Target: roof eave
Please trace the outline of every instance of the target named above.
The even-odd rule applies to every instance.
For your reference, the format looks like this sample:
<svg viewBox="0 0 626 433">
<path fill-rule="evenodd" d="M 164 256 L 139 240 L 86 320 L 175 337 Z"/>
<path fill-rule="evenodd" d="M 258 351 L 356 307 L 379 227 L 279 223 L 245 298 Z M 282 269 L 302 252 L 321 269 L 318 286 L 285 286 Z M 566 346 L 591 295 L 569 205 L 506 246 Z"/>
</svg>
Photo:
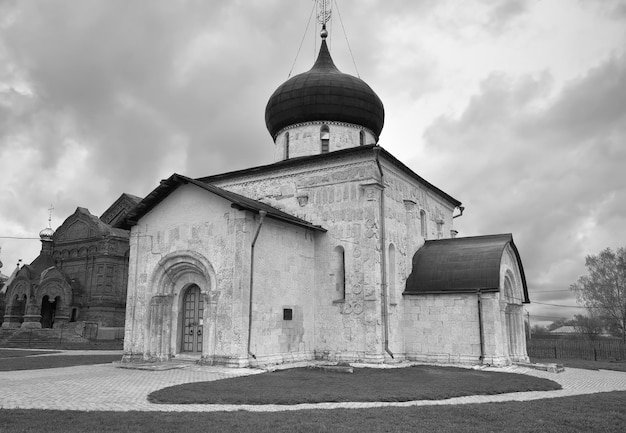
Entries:
<svg viewBox="0 0 626 433">
<path fill-rule="evenodd" d="M 500 289 L 491 287 L 492 288 L 467 288 L 465 289 L 457 288 L 449 290 L 436 290 L 414 291 L 404 291 L 402 294 L 403 296 L 408 295 L 431 295 L 454 294 L 468 294 L 491 293 L 496 293 L 500 291 Z"/>
<path fill-rule="evenodd" d="M 266 217 L 279 221 L 291 224 L 296 225 L 309 229 L 322 232 L 326 232 L 328 230 L 318 225 L 300 223 L 300 222 L 292 220 L 288 218 L 282 217 L 279 215 L 271 214 L 267 213 Z M 251 207 L 237 202 L 233 202 L 230 206 L 238 210 L 242 210 L 249 211 L 255 214 L 259 214 L 261 209 Z"/>
<path fill-rule="evenodd" d="M 375 155 L 373 152 L 378 152 L 387 160 L 403 172 L 443 197 L 451 204 L 456 207 L 460 206 L 462 202 L 456 199 L 435 186 L 420 176 L 396 158 L 382 147 L 376 144 L 369 144 L 371 145 L 358 146 L 326 153 L 299 157 L 289 159 L 265 165 L 202 177 L 195 179 L 201 182 L 211 183 L 217 181 L 225 180 L 242 176 L 253 175 L 265 172 L 271 170 L 275 170 L 298 166 L 321 160 L 362 153 Z"/>
<path fill-rule="evenodd" d="M 119 228 L 123 228 L 128 230 L 133 226 L 137 225 L 139 220 L 181 185 L 190 183 L 231 202 L 233 207 L 247 210 L 252 212 L 258 214 L 261 209 L 257 207 L 250 206 L 233 198 L 238 195 L 229 191 L 228 195 L 222 189 L 207 183 L 181 175 L 175 173 L 167 179 L 161 181 L 159 185 L 128 214 Z M 267 217 L 287 223 L 322 232 L 328 231 L 322 227 L 295 218 L 289 218 L 277 213 L 268 213 Z M 275 211 L 279 210 L 267 206 Z"/>
</svg>

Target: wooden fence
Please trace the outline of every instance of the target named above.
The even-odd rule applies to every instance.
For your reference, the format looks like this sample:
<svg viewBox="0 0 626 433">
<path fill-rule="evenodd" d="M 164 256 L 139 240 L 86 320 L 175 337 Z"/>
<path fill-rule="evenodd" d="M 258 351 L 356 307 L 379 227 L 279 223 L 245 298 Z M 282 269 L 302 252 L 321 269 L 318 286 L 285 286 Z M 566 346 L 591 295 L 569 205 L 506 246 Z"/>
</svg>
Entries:
<svg viewBox="0 0 626 433">
<path fill-rule="evenodd" d="M 527 348 L 528 356 L 532 358 L 580 359 L 593 360 L 626 360 L 626 344 L 618 340 L 600 340 L 596 341 L 584 340 L 561 339 L 557 340 L 545 339 L 534 339 L 527 342 Z"/>
</svg>

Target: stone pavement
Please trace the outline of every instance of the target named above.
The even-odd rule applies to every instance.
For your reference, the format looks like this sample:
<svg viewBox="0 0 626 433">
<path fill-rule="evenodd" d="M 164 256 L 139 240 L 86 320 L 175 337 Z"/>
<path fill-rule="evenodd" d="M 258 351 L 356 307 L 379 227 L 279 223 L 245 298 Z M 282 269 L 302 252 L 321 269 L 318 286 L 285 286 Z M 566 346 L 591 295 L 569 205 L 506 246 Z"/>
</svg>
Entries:
<svg viewBox="0 0 626 433">
<path fill-rule="evenodd" d="M 303 404 L 286 406 L 282 405 L 190 405 L 152 404 L 147 401 L 148 394 L 162 388 L 183 383 L 216 380 L 232 377 L 262 373 L 259 369 L 230 368 L 215 366 L 198 366 L 191 364 L 171 364 L 169 369 L 144 370 L 119 368 L 116 364 L 95 365 L 39 370 L 0 372 L 0 408 L 100 411 L 188 411 L 192 412 L 245 410 L 262 412 L 313 409 L 396 407 L 516 401 L 524 401 L 612 391 L 626 391 L 626 373 L 606 370 L 595 371 L 567 368 L 565 372 L 557 374 L 516 366 L 501 368 L 480 368 L 487 371 L 500 371 L 531 375 L 554 380 L 562 385 L 562 391 L 522 392 L 494 395 L 460 397 L 443 400 L 427 400 L 404 402 L 336 403 Z M 73 351 L 66 354 L 77 354 Z"/>
</svg>

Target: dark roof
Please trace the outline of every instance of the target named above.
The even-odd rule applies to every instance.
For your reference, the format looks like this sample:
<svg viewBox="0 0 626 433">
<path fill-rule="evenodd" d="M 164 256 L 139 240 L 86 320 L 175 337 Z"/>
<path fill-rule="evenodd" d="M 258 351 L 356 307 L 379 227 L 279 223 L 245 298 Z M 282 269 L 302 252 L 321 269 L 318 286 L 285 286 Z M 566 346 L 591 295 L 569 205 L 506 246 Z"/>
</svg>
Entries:
<svg viewBox="0 0 626 433">
<path fill-rule="evenodd" d="M 42 254 L 38 255 L 30 264 L 23 265 L 19 272 L 24 271 L 28 275 L 30 279 L 34 279 L 39 277 L 39 276 L 44 270 L 57 265 L 53 257 L 47 254 Z"/>
<path fill-rule="evenodd" d="M 282 211 L 263 203 L 223 189 L 213 185 L 177 174 L 174 174 L 167 179 L 161 181 L 160 185 L 156 188 L 134 208 L 127 214 L 125 218 L 119 225 L 120 228 L 128 229 L 137 224 L 137 221 L 152 209 L 181 185 L 190 183 L 219 196 L 231 202 L 231 207 L 241 210 L 247 210 L 257 214 L 261 211 L 267 212 L 267 217 L 277 220 L 311 229 L 325 232 L 326 229 Z"/>
<path fill-rule="evenodd" d="M 142 199 L 141 197 L 126 193 L 124 193 L 123 192 L 122 197 L 124 197 L 136 204 L 140 202 Z"/>
<path fill-rule="evenodd" d="M 73 242 L 77 240 L 76 238 L 60 240 L 61 236 L 72 223 L 77 220 L 81 220 L 88 223 L 94 232 L 93 236 L 102 237 L 111 236 L 128 239 L 129 235 L 129 232 L 116 226 L 111 226 L 102 221 L 101 219 L 91 213 L 87 208 L 77 207 L 74 213 L 71 215 L 58 227 L 53 236 L 55 246 L 69 242 Z"/>
<path fill-rule="evenodd" d="M 265 118 L 267 128 L 274 140 L 279 131 L 287 126 L 310 121 L 334 121 L 345 122 L 365 127 L 371 130 L 375 136 L 377 142 L 384 123 L 384 108 L 382 102 L 369 85 L 359 78 L 340 72 L 335 65 L 331 57 L 325 40 L 323 39 L 317 60 L 310 70 L 289 79 L 275 90 L 270 98 L 266 107 Z"/>
<path fill-rule="evenodd" d="M 112 226 L 115 226 L 116 222 L 121 220 L 129 210 L 130 210 L 142 200 L 141 198 L 127 193 L 122 193 L 102 214 L 100 218 L 103 222 Z"/>
<path fill-rule="evenodd" d="M 520 257 L 511 234 L 494 235 L 456 238 L 426 241 L 423 247 L 416 252 L 413 258 L 413 269 L 406 282 L 405 294 L 462 293 L 482 291 L 487 292 L 500 291 L 500 268 L 502 256 L 506 246 L 510 245 L 515 255 L 522 279 L 524 297 L 523 302 L 529 302 L 525 276 Z"/>
<path fill-rule="evenodd" d="M 302 166 L 315 162 L 327 160 L 332 161 L 341 157 L 361 154 L 368 155 L 375 157 L 378 151 L 380 156 L 390 162 L 405 174 L 436 192 L 455 206 L 460 206 L 462 203 L 424 179 L 404 164 L 383 148 L 377 145 L 363 145 L 321 154 L 298 157 L 285 160 L 266 165 L 260 166 L 198 178 L 199 181 L 209 183 L 220 181 L 225 181 L 243 176 L 262 174 L 272 171 L 288 168 Z"/>
</svg>

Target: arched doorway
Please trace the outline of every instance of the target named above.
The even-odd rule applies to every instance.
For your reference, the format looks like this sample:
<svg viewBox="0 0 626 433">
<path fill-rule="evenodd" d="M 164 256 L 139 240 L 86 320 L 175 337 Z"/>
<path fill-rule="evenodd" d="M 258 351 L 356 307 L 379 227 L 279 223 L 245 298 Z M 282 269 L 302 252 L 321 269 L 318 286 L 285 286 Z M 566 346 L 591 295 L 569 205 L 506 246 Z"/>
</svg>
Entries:
<svg viewBox="0 0 626 433">
<path fill-rule="evenodd" d="M 21 297 L 18 295 L 16 295 L 14 306 L 13 305 L 14 310 L 13 314 L 18 317 L 18 322 L 23 324 L 24 316 L 26 313 L 26 307 L 28 302 L 28 298 L 26 294 Z"/>
<path fill-rule="evenodd" d="M 506 305 L 504 311 L 504 318 L 506 346 L 508 350 L 507 355 L 511 361 L 523 360 L 525 350 L 524 345 L 524 332 L 522 316 L 521 296 L 516 292 L 512 275 L 508 272 L 504 280 L 504 289 Z"/>
<path fill-rule="evenodd" d="M 53 300 L 50 300 L 49 296 L 45 295 L 42 300 L 41 311 L 41 324 L 42 328 L 52 328 L 53 326 L 56 312 L 57 304 L 58 297 Z"/>
<path fill-rule="evenodd" d="M 168 360 L 179 354 L 198 356 L 204 356 L 213 351 L 215 347 L 216 312 L 219 293 L 215 290 L 217 278 L 212 266 L 205 257 L 195 252 L 186 250 L 169 253 L 159 261 L 150 280 L 150 286 L 157 288 L 150 301 L 147 317 L 147 337 L 144 348 L 144 357 L 156 360 Z M 131 319 L 127 326 L 133 327 L 132 333 L 142 332 L 140 321 Z M 210 323 L 203 323 L 203 314 L 207 317 Z M 205 309 L 209 310 L 211 314 L 206 314 Z"/>
<path fill-rule="evenodd" d="M 192 353 L 202 353 L 203 306 L 203 300 L 200 289 L 197 285 L 191 285 L 185 292 L 183 299 L 183 320 L 181 329 L 182 335 L 181 339 L 182 343 L 181 352 Z"/>
</svg>

